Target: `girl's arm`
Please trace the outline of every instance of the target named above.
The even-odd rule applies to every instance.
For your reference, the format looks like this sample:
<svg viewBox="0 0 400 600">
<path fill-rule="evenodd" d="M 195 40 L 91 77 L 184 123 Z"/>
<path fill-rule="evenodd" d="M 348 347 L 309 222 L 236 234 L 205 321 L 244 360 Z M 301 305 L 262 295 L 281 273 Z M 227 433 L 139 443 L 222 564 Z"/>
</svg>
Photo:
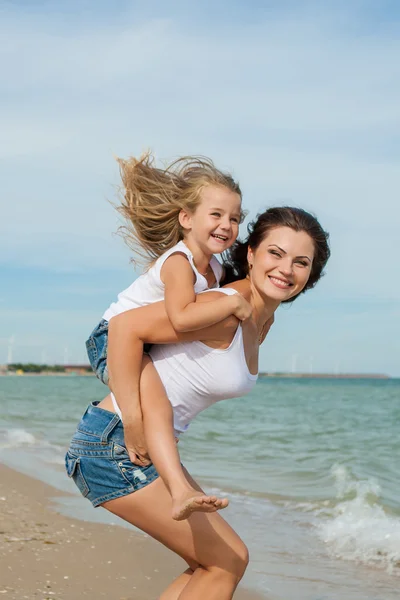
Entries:
<svg viewBox="0 0 400 600">
<path fill-rule="evenodd" d="M 182 254 L 174 254 L 165 261 L 161 271 L 161 277 L 165 287 L 165 302 L 166 312 L 174 329 L 178 332 L 196 331 L 215 324 L 234 314 L 239 320 L 244 320 L 251 315 L 251 305 L 239 294 L 221 297 L 205 303 L 196 302 L 196 295 L 194 291 L 194 273 L 186 257 Z"/>
</svg>

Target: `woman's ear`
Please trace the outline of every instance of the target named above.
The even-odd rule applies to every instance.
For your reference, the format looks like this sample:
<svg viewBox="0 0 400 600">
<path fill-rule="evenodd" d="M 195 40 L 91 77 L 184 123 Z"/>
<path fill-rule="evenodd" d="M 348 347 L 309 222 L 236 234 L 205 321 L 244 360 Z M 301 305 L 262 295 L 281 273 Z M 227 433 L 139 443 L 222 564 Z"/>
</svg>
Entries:
<svg viewBox="0 0 400 600">
<path fill-rule="evenodd" d="M 180 212 L 178 217 L 179 223 L 184 230 L 191 230 L 192 226 L 192 214 L 188 211 L 184 209 L 183 208 Z"/>
<path fill-rule="evenodd" d="M 253 252 L 251 248 L 249 247 L 248 246 L 247 259 L 249 267 L 249 270 L 251 270 L 253 266 L 254 258 Z"/>
</svg>

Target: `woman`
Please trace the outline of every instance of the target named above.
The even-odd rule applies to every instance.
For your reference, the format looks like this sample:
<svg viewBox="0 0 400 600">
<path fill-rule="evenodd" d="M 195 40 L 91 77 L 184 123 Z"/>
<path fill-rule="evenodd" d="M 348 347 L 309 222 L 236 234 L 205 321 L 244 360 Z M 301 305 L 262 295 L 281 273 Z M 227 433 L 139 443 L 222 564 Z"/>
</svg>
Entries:
<svg viewBox="0 0 400 600">
<path fill-rule="evenodd" d="M 121 382 L 121 388 L 115 396 L 126 395 L 138 384 L 129 372 L 132 356 L 141 351 L 142 343 L 163 344 L 152 348 L 150 354 L 164 387 L 157 392 L 147 387 L 146 366 L 149 360 L 145 358 L 140 383 L 140 392 L 143 399 L 143 417 L 146 421 L 146 411 L 157 409 L 157 395 L 167 392 L 173 408 L 176 434 L 184 432 L 196 414 L 218 400 L 243 395 L 255 384 L 258 370 L 258 350 L 279 303 L 291 301 L 317 283 L 329 257 L 327 235 L 313 216 L 299 209 L 287 207 L 266 210 L 250 227 L 247 241 L 236 245 L 232 252 L 228 276 L 230 281 L 237 279 L 229 287 L 199 295 L 197 302 L 208 302 L 222 294 L 241 293 L 253 308 L 252 317 L 240 325 L 235 316 L 201 331 L 178 334 L 171 328 L 162 303 L 127 312 L 113 319 L 113 327 L 118 329 L 119 348 L 109 348 L 109 373 Z M 171 497 L 152 465 L 141 467 L 131 462 L 124 445 L 123 426 L 115 400 L 108 396 L 100 403 L 93 403 L 86 411 L 73 438 L 66 458 L 67 470 L 81 491 L 96 506 L 101 506 L 146 532 L 182 557 L 189 568 L 160 595 L 162 600 L 191 599 L 230 600 L 248 564 L 248 551 L 243 542 L 216 510 L 221 508 L 211 496 L 209 507 L 205 501 L 204 512 L 195 512 L 185 521 L 174 521 L 171 517 Z M 188 485 L 202 491 L 187 472 Z"/>
</svg>

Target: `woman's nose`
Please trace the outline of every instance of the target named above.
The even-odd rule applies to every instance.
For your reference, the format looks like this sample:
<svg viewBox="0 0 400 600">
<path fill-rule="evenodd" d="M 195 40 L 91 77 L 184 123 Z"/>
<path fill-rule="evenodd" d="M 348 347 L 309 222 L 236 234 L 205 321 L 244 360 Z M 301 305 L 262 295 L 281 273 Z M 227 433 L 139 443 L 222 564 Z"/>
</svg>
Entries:
<svg viewBox="0 0 400 600">
<path fill-rule="evenodd" d="M 292 261 L 287 259 L 287 260 L 282 261 L 280 265 L 280 270 L 282 273 L 283 274 L 287 275 L 291 275 L 293 271 L 293 266 Z"/>
</svg>

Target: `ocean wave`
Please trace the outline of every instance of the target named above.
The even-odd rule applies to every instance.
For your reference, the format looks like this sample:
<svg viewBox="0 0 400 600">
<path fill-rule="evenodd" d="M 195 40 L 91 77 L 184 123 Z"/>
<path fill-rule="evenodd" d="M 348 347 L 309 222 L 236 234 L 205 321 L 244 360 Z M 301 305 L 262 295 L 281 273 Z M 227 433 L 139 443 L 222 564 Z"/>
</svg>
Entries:
<svg viewBox="0 0 400 600">
<path fill-rule="evenodd" d="M 0 437 L 0 448 L 14 448 L 18 447 L 35 445 L 37 441 L 34 435 L 23 429 L 19 428 L 17 429 L 10 429 L 2 431 Z"/>
<path fill-rule="evenodd" d="M 32 433 L 22 428 L 12 428 L 8 429 L 0 429 L 0 449 L 24 448 L 25 447 L 35 448 L 59 454 L 65 452 L 64 447 L 60 445 L 54 444 L 45 439 L 41 436 L 36 436 Z"/>
<path fill-rule="evenodd" d="M 381 490 L 379 484 L 372 478 L 362 481 L 358 481 L 345 466 L 335 465 L 332 469 L 332 474 L 335 479 L 337 494 L 337 503 L 329 510 L 330 516 L 326 515 L 322 522 L 316 525 L 319 537 L 325 544 L 330 554 L 336 557 L 384 568 L 389 574 L 400 575 L 400 519 L 393 515 L 388 514 L 380 503 Z"/>
</svg>

